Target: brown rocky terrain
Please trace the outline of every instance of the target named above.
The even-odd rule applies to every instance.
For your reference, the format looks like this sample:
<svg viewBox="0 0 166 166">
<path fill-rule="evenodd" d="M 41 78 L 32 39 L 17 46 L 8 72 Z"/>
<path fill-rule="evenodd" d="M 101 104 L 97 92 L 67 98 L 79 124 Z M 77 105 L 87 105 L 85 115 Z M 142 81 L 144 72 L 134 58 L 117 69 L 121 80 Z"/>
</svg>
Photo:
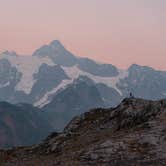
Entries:
<svg viewBox="0 0 166 166">
<path fill-rule="evenodd" d="M 116 108 L 104 109 L 100 108 L 92 110 L 73 119 L 66 127 L 62 133 L 54 133 L 41 143 L 35 146 L 16 148 L 8 151 L 0 150 L 0 165 L 3 166 L 78 166 L 90 165 L 99 166 L 142 166 L 146 165 L 155 166 L 166 166 L 166 100 L 152 101 L 132 98 L 134 99 L 124 99 L 120 105 Z"/>
</svg>

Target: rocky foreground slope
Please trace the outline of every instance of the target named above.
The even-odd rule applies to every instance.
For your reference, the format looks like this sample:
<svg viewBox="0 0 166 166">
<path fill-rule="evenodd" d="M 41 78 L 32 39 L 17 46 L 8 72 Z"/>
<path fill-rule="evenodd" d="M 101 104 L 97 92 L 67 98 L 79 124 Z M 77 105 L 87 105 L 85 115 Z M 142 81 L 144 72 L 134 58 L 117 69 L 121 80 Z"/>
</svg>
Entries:
<svg viewBox="0 0 166 166">
<path fill-rule="evenodd" d="M 66 127 L 62 133 L 54 133 L 51 135 L 39 145 L 28 147 L 16 148 L 12 150 L 0 152 L 0 165 L 5 166 L 5 165 L 10 166 L 53 166 L 88 165 L 116 166 L 141 165 L 141 166 L 146 165 L 154 166 L 159 165 L 166 165 L 166 100 L 155 101 L 151 101 L 140 99 L 124 99 L 118 107 L 109 109 L 94 109 L 78 117 L 75 117 Z"/>
</svg>

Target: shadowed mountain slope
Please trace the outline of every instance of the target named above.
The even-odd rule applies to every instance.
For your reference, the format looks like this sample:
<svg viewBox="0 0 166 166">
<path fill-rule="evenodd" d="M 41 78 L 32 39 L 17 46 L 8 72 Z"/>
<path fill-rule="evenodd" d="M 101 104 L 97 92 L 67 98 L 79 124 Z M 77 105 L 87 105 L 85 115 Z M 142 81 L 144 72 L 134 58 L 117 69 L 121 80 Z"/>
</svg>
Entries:
<svg viewBox="0 0 166 166">
<path fill-rule="evenodd" d="M 33 107 L 33 106 L 27 104 L 13 105 L 6 102 L 0 102 L 0 148 L 10 148 L 14 146 L 32 145 L 33 144 L 39 143 L 46 135 L 50 134 L 53 130 L 49 122 L 43 114 L 38 109 Z"/>
</svg>

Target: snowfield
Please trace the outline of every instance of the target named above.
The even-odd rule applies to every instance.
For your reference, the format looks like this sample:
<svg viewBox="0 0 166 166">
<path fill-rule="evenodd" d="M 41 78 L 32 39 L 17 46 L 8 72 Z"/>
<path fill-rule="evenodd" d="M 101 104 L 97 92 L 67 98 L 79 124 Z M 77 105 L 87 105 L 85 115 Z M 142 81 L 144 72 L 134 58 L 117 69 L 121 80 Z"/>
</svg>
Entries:
<svg viewBox="0 0 166 166">
<path fill-rule="evenodd" d="M 22 91 L 26 93 L 26 94 L 30 94 L 33 86 L 36 81 L 33 77 L 33 75 L 38 73 L 40 66 L 45 63 L 51 66 L 56 65 L 47 57 L 40 58 L 33 56 L 18 56 L 4 55 L 4 54 L 0 56 L 0 59 L 7 59 L 10 63 L 12 67 L 17 67 L 15 68 L 19 71 L 18 72 L 22 73 L 22 77 L 20 81 L 15 88 L 16 91 Z"/>
</svg>

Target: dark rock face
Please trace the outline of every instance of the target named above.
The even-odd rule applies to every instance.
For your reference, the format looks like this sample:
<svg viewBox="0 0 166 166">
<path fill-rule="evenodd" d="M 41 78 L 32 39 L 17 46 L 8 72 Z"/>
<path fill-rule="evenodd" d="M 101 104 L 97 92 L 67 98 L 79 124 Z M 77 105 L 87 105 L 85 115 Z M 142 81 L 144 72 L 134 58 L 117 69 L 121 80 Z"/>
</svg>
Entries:
<svg viewBox="0 0 166 166">
<path fill-rule="evenodd" d="M 111 77 L 116 76 L 118 75 L 118 71 L 116 67 L 110 64 L 98 64 L 94 61 L 90 59 L 86 58 L 79 58 L 78 61 L 78 65 L 80 69 L 84 71 L 92 74 L 97 76 L 106 77 Z"/>
<path fill-rule="evenodd" d="M 124 97 L 120 95 L 115 89 L 111 88 L 104 84 L 96 84 L 96 86 L 101 96 L 104 103 L 107 108 L 111 107 L 115 107 L 116 106 L 120 103 L 123 98 Z"/>
<path fill-rule="evenodd" d="M 34 79 L 37 80 L 32 89 L 31 93 L 29 97 L 29 103 L 33 103 L 34 101 L 38 101 L 41 97 L 49 91 L 56 87 L 65 79 L 69 79 L 68 77 L 63 70 L 59 65 L 51 66 L 50 66 L 46 64 L 42 64 L 40 68 L 38 73 L 35 76 L 34 74 Z"/>
<path fill-rule="evenodd" d="M 139 166 L 146 165 L 154 166 L 159 165 L 164 166 L 166 162 L 166 133 L 165 135 L 166 127 L 166 100 L 152 101 L 132 98 L 134 99 L 125 99 L 117 108 L 105 109 L 98 108 L 74 118 L 66 127 L 62 133 L 54 133 L 39 145 L 20 149 L 14 149 L 10 151 L 1 151 L 1 157 L 2 165 L 32 165 L 36 164 L 40 165 L 43 164 L 47 166 L 60 165 L 98 165 L 107 166 L 111 165 L 115 166 L 124 165 L 122 166 L 137 165 Z"/>
<path fill-rule="evenodd" d="M 3 94 L 1 95 L 0 96 L 0 101 L 5 101 L 10 100 L 12 101 L 16 99 L 14 99 L 16 94 L 14 93 L 15 91 L 15 87 L 20 80 L 22 75 L 20 72 L 18 72 L 16 68 L 11 66 L 10 62 L 6 59 L 2 59 L 1 61 L 0 59 L 0 94 Z"/>
<path fill-rule="evenodd" d="M 33 56 L 44 57 L 44 56 L 48 56 L 57 64 L 64 66 L 72 66 L 76 64 L 77 60 L 77 58 L 71 53 L 66 49 L 65 48 L 60 42 L 61 41 L 56 40 L 52 41 L 49 45 L 45 45 L 36 50 L 33 54 Z"/>
<path fill-rule="evenodd" d="M 155 70 L 152 68 L 145 66 L 141 66 L 134 64 L 128 69 L 129 75 L 128 77 L 120 81 L 120 82 L 118 85 L 118 86 L 124 94 L 126 89 L 129 91 L 133 92 L 136 97 L 148 99 L 155 100 L 161 99 L 165 97 L 166 88 L 165 83 L 166 85 L 166 79 L 165 72 Z"/>
</svg>

